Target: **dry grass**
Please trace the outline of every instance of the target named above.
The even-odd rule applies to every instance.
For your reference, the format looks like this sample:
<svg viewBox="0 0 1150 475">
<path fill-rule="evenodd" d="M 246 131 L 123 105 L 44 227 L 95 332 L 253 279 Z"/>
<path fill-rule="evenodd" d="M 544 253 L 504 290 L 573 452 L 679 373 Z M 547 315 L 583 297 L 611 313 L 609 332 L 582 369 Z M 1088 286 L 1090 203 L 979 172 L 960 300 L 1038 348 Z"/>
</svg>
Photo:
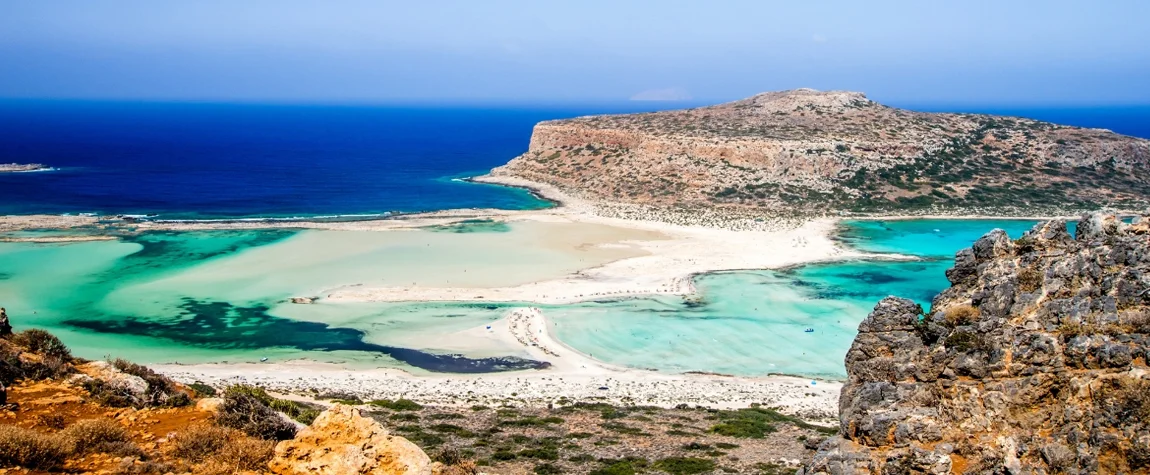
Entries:
<svg viewBox="0 0 1150 475">
<path fill-rule="evenodd" d="M 260 470 L 265 469 L 273 454 L 275 442 L 252 438 L 237 430 L 205 424 L 197 424 L 175 434 L 171 439 L 173 456 L 199 465 L 195 473 L 234 473 L 246 470 Z"/>
<path fill-rule="evenodd" d="M 969 305 L 961 305 L 945 310 L 944 317 L 951 327 L 969 324 L 977 320 L 980 311 Z"/>
<path fill-rule="evenodd" d="M 173 435 L 170 439 L 172 455 L 178 458 L 198 463 L 219 452 L 228 444 L 233 430 L 221 427 L 205 424 L 194 424 Z"/>
<path fill-rule="evenodd" d="M 75 453 L 101 452 L 123 455 L 135 448 L 130 439 L 128 431 L 118 423 L 108 419 L 85 419 L 73 423 L 60 432 L 60 436 L 70 443 Z"/>
<path fill-rule="evenodd" d="M 71 444 L 65 438 L 51 434 L 46 434 L 33 430 L 10 425 L 0 425 L 0 467 L 20 467 L 45 470 L 57 467 L 63 464 L 71 452 Z"/>
<path fill-rule="evenodd" d="M 1041 288 L 1043 283 L 1043 277 L 1042 273 L 1034 269 L 1026 268 L 1020 271 L 1018 275 L 1018 282 L 1020 290 L 1024 292 L 1033 292 Z"/>
</svg>

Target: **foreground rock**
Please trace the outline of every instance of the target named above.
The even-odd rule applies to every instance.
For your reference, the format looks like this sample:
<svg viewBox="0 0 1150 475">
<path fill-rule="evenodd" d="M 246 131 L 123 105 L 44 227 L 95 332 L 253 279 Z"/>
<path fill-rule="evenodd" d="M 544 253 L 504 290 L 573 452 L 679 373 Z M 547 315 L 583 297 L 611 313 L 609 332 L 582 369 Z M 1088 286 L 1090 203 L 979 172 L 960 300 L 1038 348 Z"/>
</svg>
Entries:
<svg viewBox="0 0 1150 475">
<path fill-rule="evenodd" d="M 618 204 L 647 205 L 666 209 L 688 207 L 693 212 L 718 208 L 731 212 L 762 211 L 766 215 L 844 211 L 865 213 L 902 212 L 984 214 L 990 210 L 1014 214 L 1039 211 L 1061 215 L 1067 210 L 1095 209 L 1103 203 L 1141 210 L 1150 195 L 1150 141 L 1096 129 L 1084 129 L 1014 117 L 916 112 L 881 105 L 856 92 L 800 90 L 765 93 L 734 102 L 685 110 L 635 114 L 593 116 L 542 122 L 535 126 L 528 151 L 492 173 L 499 177 L 515 177 L 545 184 L 619 214 Z"/>
<path fill-rule="evenodd" d="M 859 334 L 846 358 L 848 377 L 840 401 L 840 435 L 827 439 L 801 473 L 1145 473 L 1150 470 L 1150 314 L 1150 219 L 1143 217 L 1130 226 L 1110 216 L 1093 214 L 1080 221 L 1074 238 L 1061 221 L 1042 223 L 1014 242 L 998 229 L 957 254 L 955 267 L 946 272 L 952 286 L 934 298 L 930 315 L 910 300 L 888 297 L 859 326 Z"/>
<path fill-rule="evenodd" d="M 275 454 L 268 466 L 273 473 L 285 475 L 308 474 L 333 475 L 356 474 L 370 474 L 374 475 L 393 474 L 430 475 L 432 471 L 430 458 L 417 446 L 402 437 L 392 435 L 377 422 L 361 415 L 358 409 L 341 404 L 337 404 L 316 418 L 311 426 L 300 431 L 294 439 L 281 442 L 275 447 Z"/>
</svg>

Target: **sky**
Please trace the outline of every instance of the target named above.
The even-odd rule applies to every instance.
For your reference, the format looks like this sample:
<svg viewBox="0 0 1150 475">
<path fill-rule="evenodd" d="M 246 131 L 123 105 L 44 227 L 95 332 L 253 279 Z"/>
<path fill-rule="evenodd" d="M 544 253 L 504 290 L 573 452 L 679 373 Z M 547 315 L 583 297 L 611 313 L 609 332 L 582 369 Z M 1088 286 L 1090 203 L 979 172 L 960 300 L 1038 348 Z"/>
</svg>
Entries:
<svg viewBox="0 0 1150 475">
<path fill-rule="evenodd" d="M 803 87 L 862 91 L 875 100 L 895 104 L 1062 105 L 1150 105 L 1150 2 L 1142 0 L 938 1 L 837 0 L 771 1 L 763 0 L 653 1 L 375 0 L 0 0 L 0 98 L 54 98 L 303 102 L 581 102 L 639 100 L 726 101 L 765 91 Z"/>
</svg>

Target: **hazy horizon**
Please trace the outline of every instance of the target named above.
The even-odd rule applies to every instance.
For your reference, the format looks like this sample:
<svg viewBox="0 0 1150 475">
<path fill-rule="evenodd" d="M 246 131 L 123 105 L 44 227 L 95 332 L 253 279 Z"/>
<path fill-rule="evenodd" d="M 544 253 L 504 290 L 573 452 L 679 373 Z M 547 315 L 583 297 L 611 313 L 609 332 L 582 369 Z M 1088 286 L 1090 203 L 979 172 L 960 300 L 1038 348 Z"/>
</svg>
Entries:
<svg viewBox="0 0 1150 475">
<path fill-rule="evenodd" d="M 634 102 L 657 108 L 693 106 L 733 100 L 766 91 L 800 88 L 861 91 L 878 102 L 905 107 L 1037 107 L 1150 105 L 1150 30 L 1140 25 L 1150 12 L 1150 4 L 1126 0 L 1097 4 L 1081 1 L 968 2 L 944 6 L 906 1 L 853 2 L 837 0 L 806 4 L 735 1 L 710 6 L 691 2 L 581 2 L 577 4 L 547 4 L 510 0 L 475 3 L 458 0 L 415 4 L 353 0 L 321 3 L 299 0 L 164 2 L 133 0 L 86 2 L 0 0 L 0 98 L 352 104 L 584 104 Z"/>
</svg>

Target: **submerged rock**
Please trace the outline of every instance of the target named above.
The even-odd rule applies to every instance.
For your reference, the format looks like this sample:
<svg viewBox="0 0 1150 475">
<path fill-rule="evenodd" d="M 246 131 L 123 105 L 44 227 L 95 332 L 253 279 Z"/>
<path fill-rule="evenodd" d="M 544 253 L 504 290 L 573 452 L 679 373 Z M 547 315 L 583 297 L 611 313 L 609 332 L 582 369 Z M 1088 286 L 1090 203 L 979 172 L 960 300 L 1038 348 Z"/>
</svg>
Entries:
<svg viewBox="0 0 1150 475">
<path fill-rule="evenodd" d="M 389 474 L 432 475 L 432 465 L 430 459 L 419 447 L 402 437 L 392 435 L 376 421 L 362 416 L 358 409 L 338 403 L 319 415 L 310 426 L 300 431 L 294 439 L 281 442 L 275 447 L 275 454 L 268 468 L 274 473 L 283 475 L 310 474 L 328 475 L 361 474 L 383 475 Z"/>
<path fill-rule="evenodd" d="M 881 473 L 1144 473 L 1150 471 L 1150 354 L 1150 218 L 1126 225 L 1112 215 L 1090 214 L 1081 220 L 1073 239 L 1062 221 L 1043 222 L 1014 242 L 1000 230 L 992 231 L 956 256 L 955 266 L 946 273 L 952 286 L 935 297 L 929 315 L 912 301 L 889 296 L 859 325 L 859 333 L 846 357 L 848 379 L 841 392 L 839 434 L 824 441 L 800 474 Z"/>
</svg>

